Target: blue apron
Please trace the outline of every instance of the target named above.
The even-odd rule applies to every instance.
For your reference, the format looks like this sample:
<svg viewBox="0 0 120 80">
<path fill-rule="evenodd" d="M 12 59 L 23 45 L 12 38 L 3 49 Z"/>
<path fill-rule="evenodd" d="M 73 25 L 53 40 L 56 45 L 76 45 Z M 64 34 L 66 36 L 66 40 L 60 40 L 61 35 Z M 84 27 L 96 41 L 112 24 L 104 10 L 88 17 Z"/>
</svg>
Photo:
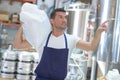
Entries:
<svg viewBox="0 0 120 80">
<path fill-rule="evenodd" d="M 65 43 L 66 48 L 59 49 L 48 47 L 47 47 L 51 33 L 48 35 L 48 36 L 46 44 L 44 48 L 42 57 L 40 62 L 35 70 L 36 75 L 36 79 L 34 80 L 64 80 L 67 74 L 67 66 L 68 54 L 68 50 L 69 52 L 67 45 L 67 39 L 65 34 L 64 33 Z M 62 44 L 60 43 L 54 43 L 57 44 Z"/>
</svg>

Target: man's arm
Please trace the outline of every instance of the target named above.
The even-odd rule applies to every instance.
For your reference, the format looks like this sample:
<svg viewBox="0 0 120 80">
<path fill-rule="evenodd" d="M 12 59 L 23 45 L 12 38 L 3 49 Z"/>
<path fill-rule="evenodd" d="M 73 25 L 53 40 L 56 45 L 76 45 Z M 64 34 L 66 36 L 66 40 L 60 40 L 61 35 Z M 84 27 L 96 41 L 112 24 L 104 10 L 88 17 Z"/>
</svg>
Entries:
<svg viewBox="0 0 120 80">
<path fill-rule="evenodd" d="M 105 24 L 109 21 L 105 21 L 102 25 L 100 25 L 96 31 L 95 36 L 92 41 L 93 42 L 87 42 L 80 40 L 78 41 L 76 45 L 78 49 L 79 48 L 85 50 L 90 50 L 95 51 L 97 48 L 99 44 L 101 36 L 101 34 L 103 31 L 107 31 L 107 26 Z"/>
<path fill-rule="evenodd" d="M 23 31 L 22 27 L 20 27 L 16 34 L 15 38 L 14 39 L 13 47 L 18 50 L 32 51 L 34 51 L 34 49 L 31 45 L 25 38 L 23 35 Z"/>
</svg>

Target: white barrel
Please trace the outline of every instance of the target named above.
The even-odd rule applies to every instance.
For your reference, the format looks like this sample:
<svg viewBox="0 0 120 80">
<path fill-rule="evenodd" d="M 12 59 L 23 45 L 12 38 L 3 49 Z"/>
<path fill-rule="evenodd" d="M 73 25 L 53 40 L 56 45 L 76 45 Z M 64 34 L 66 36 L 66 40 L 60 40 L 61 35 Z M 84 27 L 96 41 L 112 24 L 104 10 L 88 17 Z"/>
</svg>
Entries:
<svg viewBox="0 0 120 80">
<path fill-rule="evenodd" d="M 21 74 L 17 74 L 16 77 L 17 80 L 32 80 L 30 78 L 32 77 L 29 75 Z"/>
<path fill-rule="evenodd" d="M 17 73 L 28 74 L 30 74 L 32 70 L 31 68 L 32 64 L 31 63 L 23 62 L 18 62 L 17 69 Z"/>
<path fill-rule="evenodd" d="M 13 73 L 11 73 L 1 72 L 1 77 L 4 78 L 15 78 L 15 74 Z"/>
<path fill-rule="evenodd" d="M 38 64 L 39 63 L 33 63 L 32 71 L 34 75 L 34 72 Z"/>
<path fill-rule="evenodd" d="M 34 75 L 32 75 L 31 78 L 31 80 L 35 80 L 36 76 Z"/>
<path fill-rule="evenodd" d="M 2 60 L 1 71 L 6 72 L 15 72 L 16 70 L 16 66 L 17 62 L 15 61 L 10 61 Z"/>
<path fill-rule="evenodd" d="M 40 57 L 39 59 L 39 53 L 35 52 L 31 52 L 33 53 L 33 58 L 35 59 L 33 59 L 32 72 L 34 75 L 34 70 L 35 70 L 39 62 Z"/>
<path fill-rule="evenodd" d="M 33 55 L 29 52 L 22 51 L 24 52 L 20 52 L 20 54 L 18 56 L 18 60 L 21 61 L 29 61 L 27 62 L 32 61 L 33 61 Z"/>
<path fill-rule="evenodd" d="M 15 51 L 7 50 L 3 53 L 2 58 L 4 59 L 13 60 L 17 60 L 17 53 Z"/>
</svg>

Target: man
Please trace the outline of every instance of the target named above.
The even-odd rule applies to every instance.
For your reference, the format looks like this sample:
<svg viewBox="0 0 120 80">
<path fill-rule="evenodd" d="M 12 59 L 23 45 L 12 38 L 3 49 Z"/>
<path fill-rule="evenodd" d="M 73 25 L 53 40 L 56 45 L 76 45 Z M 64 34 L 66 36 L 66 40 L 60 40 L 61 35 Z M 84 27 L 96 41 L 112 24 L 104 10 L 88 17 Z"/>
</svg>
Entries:
<svg viewBox="0 0 120 80">
<path fill-rule="evenodd" d="M 67 34 L 66 35 L 65 30 L 67 26 L 66 12 L 63 9 L 60 8 L 56 9 L 51 13 L 50 18 L 50 22 L 52 26 L 52 31 L 48 36 L 47 40 L 45 42 L 43 52 L 42 49 L 40 49 L 42 53 L 42 54 L 40 53 L 42 56 L 38 65 L 35 71 L 36 75 L 36 80 L 64 80 L 67 74 L 67 62 L 69 61 L 67 61 L 69 57 L 69 53 L 71 52 L 74 47 L 79 48 L 85 50 L 91 50 L 95 51 L 98 46 L 100 40 L 101 34 L 103 31 L 107 31 L 107 28 L 105 24 L 107 21 L 105 22 L 101 25 L 100 26 L 97 30 L 95 34 L 95 36 L 93 40 L 91 41 L 93 42 L 87 42 L 83 41 L 78 38 L 77 38 L 72 35 Z"/>
<path fill-rule="evenodd" d="M 67 26 L 66 12 L 62 9 L 55 9 L 51 14 L 50 18 L 50 22 L 52 26 L 52 31 L 49 35 L 45 44 L 44 51 L 43 49 L 42 57 L 39 64 L 38 65 L 35 71 L 37 78 L 36 76 L 36 80 L 64 80 L 67 74 L 67 65 L 68 55 L 72 49 L 76 47 L 84 50 L 91 50 L 95 51 L 98 46 L 100 40 L 101 34 L 103 31 L 107 31 L 107 28 L 105 24 L 107 21 L 102 24 L 97 30 L 95 34 L 95 36 L 93 40 L 91 41 L 93 42 L 87 42 L 80 40 L 79 39 L 74 37 L 74 36 L 66 34 L 65 31 L 65 30 Z"/>
</svg>

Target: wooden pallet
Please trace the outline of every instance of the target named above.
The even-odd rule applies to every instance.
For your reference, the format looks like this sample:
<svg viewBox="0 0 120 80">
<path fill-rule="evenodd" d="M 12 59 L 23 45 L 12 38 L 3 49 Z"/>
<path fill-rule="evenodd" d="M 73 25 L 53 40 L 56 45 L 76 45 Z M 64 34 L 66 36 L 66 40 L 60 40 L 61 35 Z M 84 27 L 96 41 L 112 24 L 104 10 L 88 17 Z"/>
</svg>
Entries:
<svg viewBox="0 0 120 80">
<path fill-rule="evenodd" d="M 15 80 L 17 79 L 12 79 L 8 78 L 10 79 L 6 78 L 0 78 L 0 80 Z"/>
</svg>

